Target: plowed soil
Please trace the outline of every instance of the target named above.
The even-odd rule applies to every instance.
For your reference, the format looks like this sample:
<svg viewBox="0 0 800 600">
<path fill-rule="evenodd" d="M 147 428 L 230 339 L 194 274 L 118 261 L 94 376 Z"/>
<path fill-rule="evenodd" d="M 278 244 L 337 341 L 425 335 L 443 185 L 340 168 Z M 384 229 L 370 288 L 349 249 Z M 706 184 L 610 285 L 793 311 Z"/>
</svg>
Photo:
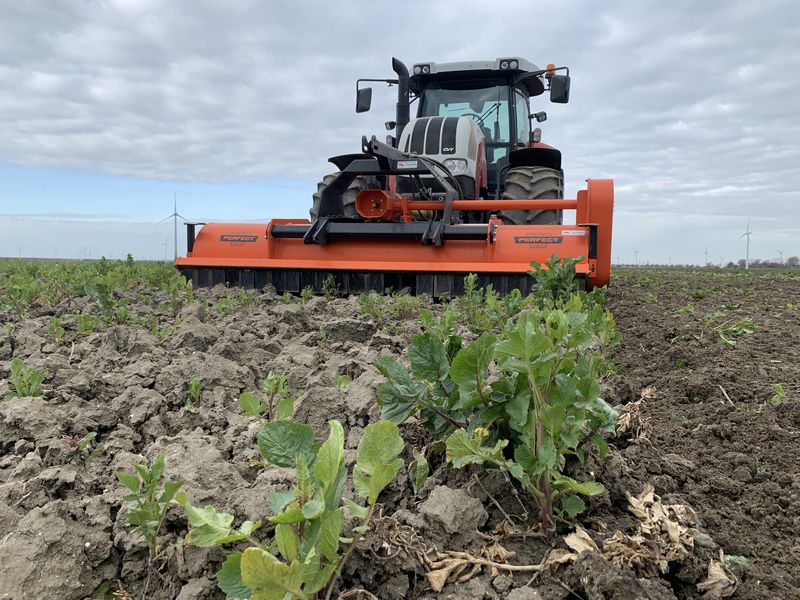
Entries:
<svg viewBox="0 0 800 600">
<path fill-rule="evenodd" d="M 783 274 L 630 270 L 618 274 L 609 294 L 609 306 L 616 318 L 624 340 L 612 355 L 619 367 L 619 401 L 630 401 L 643 388 L 655 386 L 655 398 L 646 402 L 645 414 L 653 427 L 647 443 L 622 450 L 631 465 L 649 476 L 659 493 L 681 499 L 697 511 L 703 527 L 727 554 L 745 557 L 747 567 L 736 569 L 740 582 L 736 598 L 800 598 L 800 544 L 797 533 L 800 522 L 800 318 L 800 277 Z M 713 327 L 748 317 L 755 323 L 755 332 L 732 337 L 734 348 L 718 341 Z M 787 396 L 778 406 L 772 406 L 773 384 L 781 384 Z"/>
<path fill-rule="evenodd" d="M 617 566 L 596 552 L 584 553 L 576 562 L 538 576 L 482 572 L 433 594 L 417 555 L 425 549 L 481 551 L 489 535 L 516 554 L 507 560 L 515 564 L 536 564 L 573 529 L 565 523 L 553 541 L 524 532 L 535 523 L 535 510 L 494 471 L 451 471 L 434 451 L 431 456 L 432 475 L 416 496 L 404 470 L 384 495 L 382 514 L 345 569 L 338 591 L 365 589 L 378 598 L 614 599 L 715 597 L 697 590 L 721 549 L 738 581 L 734 599 L 800 598 L 800 471 L 797 466 L 800 430 L 800 278 L 781 274 L 630 270 L 617 273 L 607 298 L 624 338 L 610 353 L 617 372 L 604 385 L 606 399 L 624 412 L 639 400 L 636 429 L 614 439 L 605 462 L 592 455 L 585 465 L 569 464 L 568 471 L 603 482 L 608 492 L 590 499 L 578 522 L 598 541 L 616 530 L 633 535 L 638 522 L 629 509 L 626 493 L 636 496 L 650 483 L 665 504 L 687 505 L 698 515 L 689 531 L 694 545 L 690 555 L 669 563 L 665 572 Z M 142 325 L 104 326 L 87 336 L 79 333 L 72 318 L 64 316 L 65 338 L 57 343 L 47 331 L 50 313 L 72 315 L 90 310 L 88 299 L 72 299 L 53 310 L 35 309 L 26 319 L 0 314 L 0 398 L 8 391 L 9 362 L 15 356 L 48 373 L 42 397 L 0 401 L 0 599 L 36 598 L 222 598 L 214 579 L 225 552 L 180 546 L 148 568 L 146 544 L 130 532 L 114 472 L 165 453 L 168 475 L 182 480 L 193 503 L 235 513 L 238 521 L 267 517 L 269 492 L 291 486 L 290 470 L 255 467 L 257 423 L 238 412 L 239 392 L 258 389 L 269 371 L 288 373 L 290 388 L 300 395 L 294 418 L 313 426 L 323 438 L 329 418 L 345 425 L 348 467 L 352 464 L 361 429 L 379 416 L 374 389 L 383 378 L 371 364 L 379 354 L 401 357 L 417 324 L 413 317 L 382 329 L 360 313 L 358 299 L 313 299 L 304 306 L 268 292 L 254 296 L 251 304 L 217 311 L 224 289 L 197 291 L 195 302 L 183 308 L 180 324 L 161 343 Z M 147 303 L 130 297 L 133 317 L 157 317 L 166 328 L 175 322 L 156 293 Z M 167 548 L 186 534 L 186 518 L 177 507 L 170 512 L 160 543 Z M 70 445 L 89 431 L 97 432 L 95 457 L 70 459 Z M 753 319 L 754 331 L 720 339 L 718 333 L 743 318 Z M 186 385 L 194 376 L 202 379 L 203 391 L 194 409 L 187 406 Z M 427 442 L 420 427 L 410 422 L 401 429 L 409 447 Z M 347 374 L 352 382 L 345 390 L 336 387 L 336 376 Z M 786 397 L 773 404 L 774 384 L 782 384 Z"/>
</svg>

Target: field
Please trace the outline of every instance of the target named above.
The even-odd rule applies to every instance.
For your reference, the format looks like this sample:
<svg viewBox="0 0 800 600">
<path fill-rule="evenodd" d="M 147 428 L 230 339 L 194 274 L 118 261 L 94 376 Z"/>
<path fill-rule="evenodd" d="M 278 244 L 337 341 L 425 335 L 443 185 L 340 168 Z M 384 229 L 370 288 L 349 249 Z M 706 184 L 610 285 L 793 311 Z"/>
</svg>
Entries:
<svg viewBox="0 0 800 600">
<path fill-rule="evenodd" d="M 375 402 L 390 358 L 408 364 L 407 351 L 415 335 L 432 330 L 453 314 L 452 330 L 470 343 L 499 336 L 514 305 L 488 300 L 479 292 L 446 305 L 397 294 L 387 297 L 290 296 L 222 289 L 192 290 L 166 264 L 133 262 L 59 263 L 0 262 L 0 482 L 0 598 L 171 598 L 192 599 L 223 598 L 215 577 L 227 554 L 254 542 L 203 546 L 197 523 L 188 542 L 187 509 L 170 504 L 152 548 L 130 523 L 130 493 L 114 473 L 134 473 L 133 464 L 151 465 L 163 454 L 166 480 L 181 480 L 187 503 L 235 515 L 234 527 L 278 513 L 269 495 L 299 485 L 294 468 L 267 461 L 259 432 L 278 423 L 281 410 L 314 430 L 318 443 L 326 440 L 332 418 L 341 423 L 344 469 L 363 464 L 361 443 L 383 410 Z M 401 424 L 403 466 L 381 493 L 362 538 L 351 547 L 331 597 L 355 598 L 668 599 L 731 597 L 745 599 L 800 597 L 800 476 L 796 467 L 800 440 L 800 278 L 798 271 L 753 271 L 618 269 L 602 305 L 615 316 L 619 344 L 598 324 L 585 352 L 603 352 L 600 393 L 619 415 L 605 439 L 610 449 L 582 440 L 559 468 L 575 480 L 599 482 L 604 490 L 584 496 L 585 511 L 556 511 L 555 527 L 543 535 L 536 502 L 504 469 L 475 463 L 454 469 L 423 410 Z M 343 496 L 358 499 L 360 485 L 348 476 Z M 272 525 L 263 525 L 260 541 L 269 539 Z M 435 322 L 419 323 L 426 308 Z M 499 377 L 494 362 L 485 377 Z M 287 552 L 285 540 L 271 551 Z"/>
</svg>

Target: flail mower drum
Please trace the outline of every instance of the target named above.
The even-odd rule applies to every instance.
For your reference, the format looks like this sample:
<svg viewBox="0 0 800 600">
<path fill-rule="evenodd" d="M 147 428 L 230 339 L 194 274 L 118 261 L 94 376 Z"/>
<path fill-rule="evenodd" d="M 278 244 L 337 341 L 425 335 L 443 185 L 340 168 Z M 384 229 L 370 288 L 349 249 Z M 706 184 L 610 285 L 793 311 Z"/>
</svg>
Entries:
<svg viewBox="0 0 800 600">
<path fill-rule="evenodd" d="M 274 219 L 267 224 L 187 223 L 187 256 L 177 260 L 177 267 L 197 286 L 225 285 L 259 289 L 270 285 L 280 292 L 297 293 L 309 286 L 318 292 L 331 276 L 342 293 L 407 289 L 436 297 L 462 293 L 464 275 L 476 273 L 481 286 L 491 283 L 500 294 L 516 288 L 527 294 L 533 282 L 528 273 L 532 261 L 545 262 L 553 255 L 581 258 L 575 268 L 588 290 L 609 282 L 613 209 L 613 181 L 592 179 L 573 199 L 564 199 L 560 151 L 540 142 L 541 130 L 530 131 L 530 120 L 544 121 L 545 113 L 529 114 L 528 99 L 549 89 L 552 102 L 567 102 L 569 94 L 569 75 L 558 75 L 553 65 L 542 71 L 521 58 L 481 62 L 414 65 L 412 76 L 399 60 L 392 60 L 397 79 L 381 80 L 398 86 L 397 120 L 386 124 L 398 137 L 388 136 L 385 143 L 363 137 L 361 152 L 330 158 L 339 171 L 321 181 L 310 212 L 312 219 Z M 357 112 L 369 109 L 372 88 L 360 88 L 357 94 Z M 410 97 L 418 98 L 418 118 L 409 119 Z M 563 225 L 564 211 L 575 210 L 575 225 Z"/>
</svg>

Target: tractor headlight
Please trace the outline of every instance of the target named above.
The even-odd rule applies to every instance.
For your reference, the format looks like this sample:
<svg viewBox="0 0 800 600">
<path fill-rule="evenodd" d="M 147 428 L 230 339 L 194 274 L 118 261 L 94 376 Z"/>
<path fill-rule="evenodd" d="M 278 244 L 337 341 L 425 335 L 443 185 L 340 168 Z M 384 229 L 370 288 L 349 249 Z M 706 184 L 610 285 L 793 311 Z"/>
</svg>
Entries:
<svg viewBox="0 0 800 600">
<path fill-rule="evenodd" d="M 416 76 L 417 75 L 421 73 L 422 69 L 419 65 L 415 66 L 414 65 L 413 72 Z"/>
<path fill-rule="evenodd" d="M 443 163 L 446 168 L 453 174 L 461 174 L 467 172 L 467 161 L 463 159 L 446 159 Z"/>
<path fill-rule="evenodd" d="M 429 65 L 425 65 L 423 66 L 422 67 L 422 72 L 426 74 L 430 73 L 430 67 Z"/>
<path fill-rule="evenodd" d="M 511 69 L 515 69 L 518 68 L 518 61 L 516 60 L 512 60 L 511 62 L 510 60 L 509 66 Z"/>
<path fill-rule="evenodd" d="M 503 69 L 507 69 L 509 66 L 509 62 L 505 60 L 504 60 L 500 62 L 500 68 Z"/>
</svg>

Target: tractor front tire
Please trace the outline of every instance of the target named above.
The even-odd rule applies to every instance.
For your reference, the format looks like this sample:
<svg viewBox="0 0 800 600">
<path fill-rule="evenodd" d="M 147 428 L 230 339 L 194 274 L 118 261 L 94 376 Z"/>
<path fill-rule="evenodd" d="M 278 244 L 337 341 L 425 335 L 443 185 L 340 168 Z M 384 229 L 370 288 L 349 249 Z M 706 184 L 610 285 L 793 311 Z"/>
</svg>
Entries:
<svg viewBox="0 0 800 600">
<path fill-rule="evenodd" d="M 535 166 L 522 166 L 509 169 L 505 182 L 502 198 L 513 200 L 564 199 L 563 173 L 561 170 Z M 544 224 L 562 224 L 562 210 L 504 210 L 499 213 L 503 223 L 517 225 Z"/>
<path fill-rule="evenodd" d="M 354 218 L 358 216 L 355 206 L 355 200 L 359 193 L 363 190 L 377 187 L 377 182 L 371 184 L 366 177 L 357 176 L 351 183 L 343 195 L 343 216 Z M 339 174 L 338 172 L 324 176 L 323 180 L 317 184 L 317 190 L 313 195 L 313 202 L 312 207 L 309 212 L 312 220 L 316 220 L 319 214 L 319 210 L 322 192 L 328 187 Z"/>
</svg>

